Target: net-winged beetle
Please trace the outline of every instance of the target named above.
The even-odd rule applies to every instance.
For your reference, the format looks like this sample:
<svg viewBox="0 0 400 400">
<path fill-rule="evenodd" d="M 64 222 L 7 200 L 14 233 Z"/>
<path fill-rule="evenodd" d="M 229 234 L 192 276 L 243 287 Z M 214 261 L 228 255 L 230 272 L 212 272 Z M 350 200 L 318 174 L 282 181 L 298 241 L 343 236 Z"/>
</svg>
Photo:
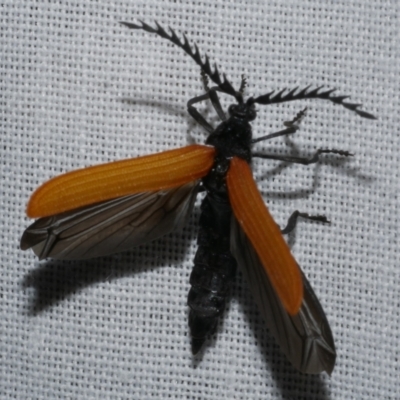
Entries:
<svg viewBox="0 0 400 400">
<path fill-rule="evenodd" d="M 191 288 L 188 296 L 189 322 L 192 338 L 192 353 L 197 354 L 208 336 L 215 332 L 218 320 L 223 312 L 238 264 L 243 269 L 265 321 L 285 354 L 294 367 L 305 373 L 332 372 L 336 356 L 334 342 L 329 325 L 321 306 L 309 283 L 294 259 L 282 235 L 290 232 L 295 226 L 298 217 L 324 222 L 328 222 L 325 216 L 312 216 L 297 211 L 289 218 L 287 226 L 282 230 L 276 225 L 263 201 L 254 181 L 250 167 L 252 158 L 262 158 L 306 165 L 316 163 L 321 153 L 332 153 L 342 156 L 352 155 L 346 151 L 318 149 L 312 158 L 255 153 L 251 150 L 254 143 L 294 133 L 305 113 L 304 109 L 279 132 L 253 139 L 250 122 L 256 118 L 256 105 L 266 105 L 306 99 L 323 99 L 343 106 L 365 118 L 374 119 L 372 115 L 360 109 L 360 105 L 345 102 L 346 96 L 336 96 L 333 90 L 314 89 L 310 88 L 275 91 L 245 100 L 243 94 L 245 83 L 244 78 L 239 90 L 235 90 L 225 75 L 221 76 L 216 66 L 211 67 L 207 55 L 203 60 L 196 45 L 193 50 L 185 35 L 182 42 L 171 28 L 169 34 L 157 22 L 155 28 L 143 22 L 139 24 L 121 22 L 129 28 L 145 30 L 170 41 L 185 51 L 201 68 L 205 83 L 205 93 L 188 101 L 188 112 L 209 134 L 205 145 L 193 145 L 152 155 L 105 164 L 67 173 L 54 178 L 40 186 L 32 195 L 27 208 L 27 216 L 38 219 L 24 231 L 21 241 L 22 250 L 31 248 L 39 258 L 80 259 L 95 257 L 125 250 L 158 238 L 172 231 L 186 221 L 199 191 L 205 191 L 206 195 L 201 205 L 198 239 L 198 247 L 190 280 Z M 214 129 L 195 108 L 195 104 L 209 99 L 222 122 Z M 233 97 L 236 102 L 229 107 L 227 117 L 221 105 L 217 93 L 223 93 Z M 217 86 L 208 88 L 207 77 Z"/>
</svg>

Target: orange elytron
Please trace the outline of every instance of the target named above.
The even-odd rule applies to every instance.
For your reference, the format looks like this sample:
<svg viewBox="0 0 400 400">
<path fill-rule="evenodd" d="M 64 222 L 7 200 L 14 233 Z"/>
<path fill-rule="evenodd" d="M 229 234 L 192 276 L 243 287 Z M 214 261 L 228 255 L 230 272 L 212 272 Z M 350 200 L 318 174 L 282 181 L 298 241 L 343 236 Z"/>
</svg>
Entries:
<svg viewBox="0 0 400 400">
<path fill-rule="evenodd" d="M 211 147 L 199 145 L 191 145 L 183 148 L 167 151 L 152 155 L 89 167 L 58 176 L 50 180 L 38 188 L 31 197 L 27 207 L 27 215 L 31 218 L 46 217 L 92 204 L 115 198 L 142 192 L 158 191 L 175 187 L 197 180 L 207 174 L 213 164 L 215 149 Z"/>
<path fill-rule="evenodd" d="M 301 274 L 296 262 L 289 249 L 281 233 L 280 229 L 271 216 L 261 196 L 253 179 L 251 169 L 246 161 L 237 157 L 232 158 L 227 176 L 227 184 L 230 202 L 235 217 L 252 244 L 264 267 L 272 284 L 289 315 L 296 315 L 301 305 L 303 297 L 303 286 Z"/>
</svg>

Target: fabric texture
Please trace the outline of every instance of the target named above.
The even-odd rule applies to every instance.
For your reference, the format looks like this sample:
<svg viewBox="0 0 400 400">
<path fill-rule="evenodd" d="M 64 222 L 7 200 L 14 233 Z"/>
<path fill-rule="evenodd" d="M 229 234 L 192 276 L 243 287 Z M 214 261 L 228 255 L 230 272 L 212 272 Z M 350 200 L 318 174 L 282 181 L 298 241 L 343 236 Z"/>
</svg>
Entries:
<svg viewBox="0 0 400 400">
<path fill-rule="evenodd" d="M 399 399 L 400 319 L 399 216 L 399 172 L 400 4 L 397 0 L 204 1 L 184 2 L 154 0 L 82 1 L 57 2 L 8 0 L 1 6 L 1 122 L 0 255 L 2 272 L 0 278 L 0 398 L 11 399 Z M 258 143 L 256 150 L 309 157 L 318 148 L 347 150 L 355 154 L 347 159 L 327 154 L 318 165 L 305 166 L 255 159 L 253 169 L 261 191 L 276 222 L 282 226 L 294 210 L 327 215 L 330 225 L 301 221 L 288 240 L 293 253 L 309 279 L 324 308 L 336 342 L 337 362 L 332 375 L 306 376 L 295 371 L 277 348 L 253 302 L 251 290 L 239 272 L 231 300 L 216 334 L 199 357 L 191 356 L 186 299 L 195 249 L 200 196 L 188 224 L 179 231 L 128 252 L 86 261 L 38 261 L 32 252 L 18 249 L 22 232 L 30 223 L 24 211 L 31 192 L 41 183 L 61 173 L 94 164 L 148 154 L 193 143 L 204 143 L 207 134 L 187 114 L 185 102 L 203 92 L 198 66 L 180 49 L 151 33 L 129 30 L 117 22 L 141 20 L 184 32 L 237 88 L 242 74 L 248 77 L 248 95 L 261 95 L 278 88 L 333 87 L 379 119 L 365 120 L 349 110 L 321 99 L 258 107 L 258 116 L 252 125 L 255 137 L 283 129 L 283 123 L 308 106 L 301 128 L 292 136 Z M 219 121 L 209 104 L 199 107 L 214 126 Z M 232 100 L 222 95 L 225 110 Z"/>
</svg>

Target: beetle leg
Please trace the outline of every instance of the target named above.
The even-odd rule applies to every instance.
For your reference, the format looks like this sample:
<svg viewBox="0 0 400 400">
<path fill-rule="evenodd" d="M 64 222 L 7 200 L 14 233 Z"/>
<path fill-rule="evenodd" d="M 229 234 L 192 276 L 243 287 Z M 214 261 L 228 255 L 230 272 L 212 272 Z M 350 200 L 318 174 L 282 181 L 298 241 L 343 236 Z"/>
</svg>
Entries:
<svg viewBox="0 0 400 400">
<path fill-rule="evenodd" d="M 222 121 L 225 121 L 227 118 L 222 108 L 217 92 L 219 88 L 217 87 L 213 87 L 208 92 L 210 100 L 213 106 L 219 117 Z"/>
<path fill-rule="evenodd" d="M 259 142 L 277 137 L 286 135 L 294 133 L 299 129 L 299 125 L 306 113 L 307 107 L 305 108 L 299 112 L 297 114 L 291 121 L 285 121 L 284 124 L 286 127 L 286 129 L 254 139 L 252 141 L 253 144 Z"/>
<path fill-rule="evenodd" d="M 205 72 L 201 69 L 201 76 L 203 84 L 206 94 L 190 99 L 187 104 L 189 114 L 202 126 L 210 133 L 214 131 L 214 129 L 204 118 L 197 110 L 193 105 L 199 102 L 209 99 L 218 115 L 221 120 L 224 121 L 227 119 L 225 114 L 223 110 L 218 96 L 217 91 L 221 91 L 219 87 L 217 86 L 209 88 L 209 81 L 208 77 Z"/>
<path fill-rule="evenodd" d="M 206 100 L 210 98 L 209 93 L 207 93 L 200 96 L 195 97 L 191 99 L 187 102 L 187 106 L 188 112 L 196 122 L 204 128 L 208 133 L 213 133 L 214 129 L 205 119 L 193 105 L 199 102 Z"/>
<path fill-rule="evenodd" d="M 307 213 L 302 213 L 297 210 L 292 213 L 292 214 L 289 218 L 287 224 L 285 228 L 281 229 L 281 233 L 284 234 L 288 234 L 294 230 L 296 226 L 297 222 L 297 220 L 299 217 L 310 220 L 325 223 L 330 223 L 326 216 L 322 215 L 310 215 Z"/>
<path fill-rule="evenodd" d="M 243 74 L 242 73 L 241 80 L 241 84 L 238 92 L 243 96 L 246 88 L 247 86 L 247 79 L 245 75 Z"/>
<path fill-rule="evenodd" d="M 353 154 L 347 151 L 332 149 L 318 149 L 313 156 L 309 158 L 303 157 L 290 156 L 270 154 L 252 153 L 252 157 L 259 158 L 277 160 L 286 162 L 302 164 L 303 165 L 308 165 L 316 163 L 319 161 L 319 155 L 325 153 L 329 153 L 336 154 L 347 157 L 349 156 L 353 156 Z"/>
</svg>

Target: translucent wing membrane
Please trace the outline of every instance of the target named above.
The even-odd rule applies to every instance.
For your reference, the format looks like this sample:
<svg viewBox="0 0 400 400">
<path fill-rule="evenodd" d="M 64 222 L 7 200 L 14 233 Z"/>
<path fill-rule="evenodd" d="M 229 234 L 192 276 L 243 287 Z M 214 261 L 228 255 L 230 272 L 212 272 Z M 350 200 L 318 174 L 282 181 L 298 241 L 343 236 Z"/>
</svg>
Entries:
<svg viewBox="0 0 400 400">
<path fill-rule="evenodd" d="M 83 259 L 97 257 L 127 250 L 135 246 L 149 242 L 167 234 L 183 224 L 187 219 L 192 209 L 198 189 L 198 180 L 180 187 L 151 193 L 143 193 L 131 195 L 80 208 L 75 210 L 39 219 L 26 229 L 21 240 L 22 251 L 32 247 L 36 255 L 41 259 L 49 257 L 57 259 Z"/>
<path fill-rule="evenodd" d="M 215 150 L 212 146 L 193 145 L 181 148 L 146 156 L 93 166 L 63 174 L 52 179 L 40 186 L 32 195 L 27 206 L 27 215 L 32 218 L 45 217 L 76 209 L 88 205 L 112 199 L 137 193 L 151 192 L 180 186 L 199 179 L 207 174 L 213 165 Z"/>
<path fill-rule="evenodd" d="M 299 309 L 296 315 L 290 315 L 280 301 L 262 264 L 252 244 L 237 221 L 233 218 L 231 229 L 231 250 L 246 278 L 263 317 L 268 327 L 288 359 L 295 368 L 304 373 L 315 374 L 325 371 L 330 375 L 335 365 L 336 353 L 332 334 L 327 320 L 322 308 L 309 283 L 301 271 L 301 275 L 304 288 L 304 295 Z"/>
<path fill-rule="evenodd" d="M 300 271 L 296 262 L 291 253 L 289 248 L 282 235 L 279 228 L 271 216 L 258 190 L 249 165 L 246 161 L 237 157 L 233 157 L 230 163 L 230 167 L 227 176 L 227 185 L 230 203 L 234 214 L 254 247 L 273 286 L 286 310 L 293 316 L 297 313 L 301 304 L 303 295 L 303 285 Z"/>
<path fill-rule="evenodd" d="M 211 79 L 215 83 L 216 83 L 223 92 L 236 97 L 237 94 L 233 87 L 224 74 L 222 79 L 215 63 L 213 69 L 210 65 L 209 60 L 207 55 L 205 55 L 205 61 L 203 61 L 196 44 L 194 47 L 195 51 L 193 51 L 188 41 L 187 37 L 183 35 L 184 40 L 183 44 L 173 29 L 169 28 L 171 33 L 169 34 L 155 21 L 157 28 L 154 28 L 140 20 L 140 25 L 127 22 L 122 22 L 120 23 L 132 29 L 140 29 L 152 33 L 154 33 L 170 41 L 184 50 L 201 68 Z"/>
</svg>

